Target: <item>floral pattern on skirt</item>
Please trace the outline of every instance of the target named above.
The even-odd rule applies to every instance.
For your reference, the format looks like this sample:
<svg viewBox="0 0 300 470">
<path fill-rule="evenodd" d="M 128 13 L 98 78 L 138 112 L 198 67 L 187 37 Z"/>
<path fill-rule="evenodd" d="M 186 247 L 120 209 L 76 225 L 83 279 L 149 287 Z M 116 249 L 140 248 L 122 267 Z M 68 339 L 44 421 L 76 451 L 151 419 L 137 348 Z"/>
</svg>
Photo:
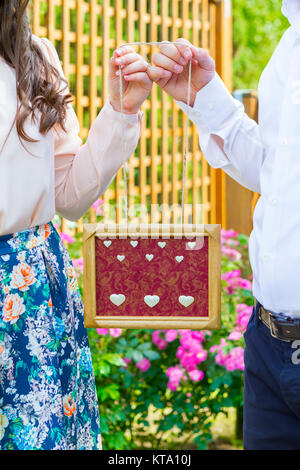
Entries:
<svg viewBox="0 0 300 470">
<path fill-rule="evenodd" d="M 0 236 L 0 450 L 89 450 L 102 449 L 99 412 L 93 368 L 87 333 L 83 323 L 83 306 L 75 270 L 68 252 L 52 222 L 35 226 L 23 231 Z"/>
</svg>

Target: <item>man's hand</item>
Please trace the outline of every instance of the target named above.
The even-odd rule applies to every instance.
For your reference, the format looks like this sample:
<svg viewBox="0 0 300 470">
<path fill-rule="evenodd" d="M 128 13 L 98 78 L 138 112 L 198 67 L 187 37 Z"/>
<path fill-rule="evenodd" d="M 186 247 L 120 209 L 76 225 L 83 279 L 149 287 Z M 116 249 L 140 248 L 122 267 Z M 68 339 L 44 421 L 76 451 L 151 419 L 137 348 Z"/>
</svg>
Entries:
<svg viewBox="0 0 300 470">
<path fill-rule="evenodd" d="M 123 110 L 125 114 L 134 114 L 138 112 L 140 107 L 150 93 L 153 83 L 146 72 L 148 63 L 129 46 L 124 46 L 114 51 L 113 56 L 110 61 L 108 83 L 110 103 L 116 111 L 120 112 L 121 108 L 120 97 L 120 85 L 119 68 L 121 65 L 123 84 Z"/>
<path fill-rule="evenodd" d="M 160 87 L 176 100 L 181 101 L 187 104 L 188 81 L 189 71 L 189 60 L 192 59 L 191 93 L 190 100 L 190 106 L 193 106 L 197 92 L 206 85 L 208 84 L 215 74 L 215 63 L 213 59 L 209 54 L 207 50 L 193 46 L 190 42 L 182 38 L 178 38 L 175 42 L 169 43 L 163 43 L 159 45 L 160 52 L 156 52 L 152 58 L 154 66 L 148 67 L 147 72 L 150 79 L 157 83 Z"/>
</svg>

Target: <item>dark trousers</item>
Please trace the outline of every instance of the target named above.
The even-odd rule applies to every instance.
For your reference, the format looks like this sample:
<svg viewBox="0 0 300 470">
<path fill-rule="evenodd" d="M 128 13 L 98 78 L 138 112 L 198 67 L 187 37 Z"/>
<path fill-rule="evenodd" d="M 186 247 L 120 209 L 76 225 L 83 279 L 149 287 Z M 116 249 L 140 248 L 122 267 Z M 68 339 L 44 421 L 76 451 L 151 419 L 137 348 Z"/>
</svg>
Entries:
<svg viewBox="0 0 300 470">
<path fill-rule="evenodd" d="M 244 335 L 245 341 L 244 402 L 244 450 L 300 450 L 300 342 L 285 342 L 272 337 L 269 330 L 258 317 L 259 302 L 254 308 Z"/>
</svg>

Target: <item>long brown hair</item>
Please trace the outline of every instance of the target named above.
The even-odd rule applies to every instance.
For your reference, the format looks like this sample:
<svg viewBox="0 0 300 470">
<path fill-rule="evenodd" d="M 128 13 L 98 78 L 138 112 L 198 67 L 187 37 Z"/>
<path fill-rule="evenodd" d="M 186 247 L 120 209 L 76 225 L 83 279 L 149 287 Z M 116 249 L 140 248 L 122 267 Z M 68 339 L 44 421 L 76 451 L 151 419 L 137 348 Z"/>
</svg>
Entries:
<svg viewBox="0 0 300 470">
<path fill-rule="evenodd" d="M 15 69 L 16 75 L 16 87 L 18 104 L 15 118 L 11 128 L 9 134 L 15 122 L 18 136 L 29 142 L 39 142 L 26 134 L 24 130 L 24 122 L 30 114 L 32 119 L 36 124 L 35 110 L 40 111 L 39 133 L 46 134 L 57 122 L 66 133 L 64 122 L 66 116 L 67 104 L 72 101 L 72 95 L 62 93 L 68 86 L 68 82 L 62 77 L 57 69 L 47 59 L 37 43 L 33 40 L 26 10 L 29 0 L 0 0 L 0 54 L 7 63 Z M 64 88 L 60 89 L 63 81 L 66 84 Z"/>
</svg>

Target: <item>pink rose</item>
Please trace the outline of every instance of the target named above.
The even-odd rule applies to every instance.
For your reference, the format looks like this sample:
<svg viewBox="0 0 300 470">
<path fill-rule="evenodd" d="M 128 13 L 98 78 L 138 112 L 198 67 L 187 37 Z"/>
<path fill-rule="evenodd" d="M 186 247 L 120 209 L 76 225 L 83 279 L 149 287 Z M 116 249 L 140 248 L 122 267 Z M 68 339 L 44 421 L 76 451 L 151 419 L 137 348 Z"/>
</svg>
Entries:
<svg viewBox="0 0 300 470">
<path fill-rule="evenodd" d="M 197 370 L 195 370 L 188 372 L 189 375 L 192 381 L 200 381 L 204 378 L 204 374 L 203 371 L 199 370 L 195 369 Z"/>
<path fill-rule="evenodd" d="M 177 338 L 178 334 L 176 330 L 167 330 L 166 335 L 165 333 L 165 338 L 167 342 L 171 342 L 175 340 Z"/>
<path fill-rule="evenodd" d="M 149 360 L 145 358 L 142 359 L 142 360 L 137 363 L 136 364 L 136 365 L 140 370 L 144 372 L 145 371 L 149 369 L 151 364 Z"/>
<path fill-rule="evenodd" d="M 108 334 L 108 329 L 100 328 L 96 329 L 96 330 L 99 335 L 103 335 L 103 336 Z"/>
<path fill-rule="evenodd" d="M 65 241 L 70 244 L 74 243 L 75 239 L 73 237 L 66 233 L 62 232 L 59 233 L 61 239 L 64 241 Z"/>
<path fill-rule="evenodd" d="M 237 340 L 241 339 L 242 335 L 243 337 L 242 333 L 241 333 L 237 331 L 232 331 L 228 337 L 229 340 Z"/>
<path fill-rule="evenodd" d="M 122 329 L 114 328 L 110 328 L 109 330 L 110 336 L 114 337 L 118 337 L 121 336 L 121 335 L 123 331 Z"/>
</svg>

